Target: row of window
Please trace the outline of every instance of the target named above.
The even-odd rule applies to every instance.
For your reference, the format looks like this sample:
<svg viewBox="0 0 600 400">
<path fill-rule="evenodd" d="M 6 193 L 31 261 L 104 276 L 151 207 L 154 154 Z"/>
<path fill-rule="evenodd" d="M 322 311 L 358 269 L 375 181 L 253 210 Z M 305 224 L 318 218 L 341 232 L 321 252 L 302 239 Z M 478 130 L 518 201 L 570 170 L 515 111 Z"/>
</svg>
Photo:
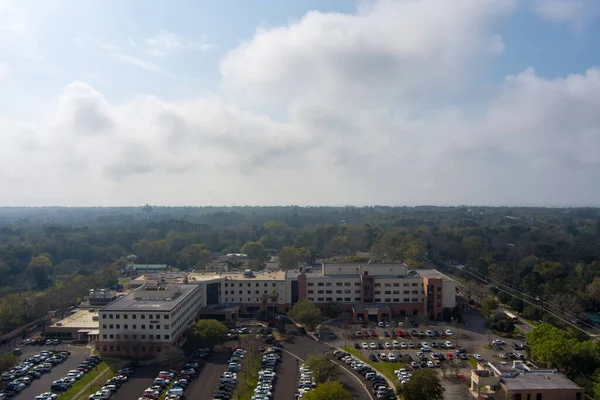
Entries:
<svg viewBox="0 0 600 400">
<path fill-rule="evenodd" d="M 311 301 L 322 302 L 334 302 L 332 301 L 341 302 L 351 302 L 353 298 L 347 297 L 343 298 L 339 297 L 335 298 L 336 299 L 329 297 L 325 298 L 321 297 L 315 299 L 314 297 L 307 297 L 307 299 Z M 383 302 L 388 303 L 394 302 L 399 303 L 401 298 L 387 298 L 383 299 L 377 298 L 373 301 L 377 303 Z M 422 300 L 418 298 L 403 298 L 403 303 L 414 302 L 421 302 Z M 362 301 L 360 297 L 355 297 L 353 302 L 360 302 Z"/>
<path fill-rule="evenodd" d="M 235 294 L 235 291 L 233 290 L 230 291 L 226 290 L 224 292 L 225 295 L 230 294 L 232 295 Z M 263 294 L 267 294 L 269 295 L 273 293 L 271 292 L 270 292 L 264 291 Z M 247 294 L 249 295 L 253 293 L 252 292 L 251 290 L 247 290 Z M 261 294 L 259 290 L 255 290 L 255 294 Z M 241 295 L 243 294 L 243 290 L 239 290 L 239 294 Z"/>
<path fill-rule="evenodd" d="M 408 282 L 404 282 L 403 285 L 405 287 L 414 287 L 423 286 L 423 283 L 419 283 L 415 282 L 412 283 Z M 333 282 L 317 282 L 317 286 L 321 287 L 326 286 L 324 287 L 329 287 L 333 286 Z M 386 287 L 400 287 L 400 283 L 395 283 L 391 284 L 386 282 L 384 285 Z M 344 282 L 343 286 L 351 286 L 351 282 Z M 334 286 L 342 286 L 342 283 L 343 282 L 336 282 Z M 313 282 L 308 282 L 306 286 L 315 286 Z M 374 287 L 381 287 L 382 283 L 375 283 Z M 353 286 L 361 286 L 360 282 L 355 282 Z M 439 287 L 438 290 L 442 290 Z"/>
<path fill-rule="evenodd" d="M 406 290 L 401 294 L 407 295 L 413 294 L 414 295 L 418 295 L 420 291 L 416 290 L 410 291 Z M 390 294 L 398 295 L 402 293 L 398 290 L 394 291 L 384 291 L 384 295 L 392 295 Z M 336 290 L 335 293 L 338 294 L 351 294 L 352 290 Z M 316 294 L 333 294 L 331 290 L 318 290 Z M 314 294 L 314 290 L 311 289 L 307 290 L 307 294 Z M 374 293 L 377 295 L 382 295 L 381 291 L 375 291 Z M 354 293 L 356 294 L 360 294 L 362 290 L 355 290 Z M 420 294 L 424 294 L 422 290 Z M 440 298 L 442 297 L 437 297 Z"/>
<path fill-rule="evenodd" d="M 236 284 L 234 283 L 229 283 L 225 282 L 224 285 L 226 287 L 236 287 Z M 278 283 L 274 282 L 272 283 L 272 287 L 276 287 Z M 238 283 L 237 287 L 243 287 L 243 283 Z M 268 283 L 266 282 L 264 282 L 263 286 L 266 287 L 268 287 Z M 256 281 L 255 286 L 258 287 L 259 287 L 260 283 Z M 247 284 L 247 287 L 251 287 L 251 283 L 249 281 Z"/>
<path fill-rule="evenodd" d="M 106 352 L 109 348 L 111 352 L 115 351 L 120 352 L 121 351 L 121 347 L 119 345 L 115 346 L 111 345 L 107 347 L 106 345 L 102 347 L 104 352 Z M 157 352 L 161 352 L 161 346 L 148 346 L 148 351 L 152 353 L 155 348 Z M 141 346 L 141 352 L 146 352 L 147 347 L 145 346 Z M 132 350 L 135 354 L 137 351 L 137 346 L 132 346 Z M 125 351 L 127 351 L 130 349 L 127 347 L 125 347 Z"/>
<path fill-rule="evenodd" d="M 103 313 L 102 316 L 103 319 L 121 319 L 121 315 L 123 319 L 129 319 L 128 314 L 107 314 Z M 144 319 L 157 320 L 161 319 L 161 314 L 140 314 L 140 319 Z M 162 314 L 163 316 L 162 318 L 166 320 L 169 319 L 169 314 Z M 137 319 L 137 314 L 132 314 L 130 319 Z"/>
<path fill-rule="evenodd" d="M 117 339 L 117 340 L 121 339 L 121 335 L 117 334 L 103 334 L 103 339 Z M 156 335 L 150 334 L 148 338 L 151 340 L 155 340 L 153 339 L 159 340 L 161 339 L 161 335 L 159 334 Z M 130 339 L 134 340 L 138 339 L 138 335 L 134 333 Z M 170 335 L 162 335 L 162 338 L 169 341 Z M 124 333 L 123 338 L 123 339 L 127 340 L 129 339 L 129 335 Z M 142 340 L 146 339 L 146 334 L 139 335 Z"/>
<path fill-rule="evenodd" d="M 121 325 L 119 324 L 115 324 L 117 325 L 110 324 L 108 327 L 110 329 L 121 329 Z M 147 329 L 154 329 L 155 325 L 149 324 Z M 164 325 L 163 324 L 163 329 L 169 329 L 170 326 L 168 324 Z M 129 325 L 124 323 L 123 328 L 124 329 L 129 329 Z M 133 323 L 132 328 L 133 330 L 137 329 L 137 325 Z M 146 325 L 142 323 L 141 328 L 142 329 L 146 329 Z M 103 324 L 103 329 L 107 329 L 107 328 L 107 324 Z M 160 325 L 156 325 L 156 329 L 160 329 Z"/>
</svg>

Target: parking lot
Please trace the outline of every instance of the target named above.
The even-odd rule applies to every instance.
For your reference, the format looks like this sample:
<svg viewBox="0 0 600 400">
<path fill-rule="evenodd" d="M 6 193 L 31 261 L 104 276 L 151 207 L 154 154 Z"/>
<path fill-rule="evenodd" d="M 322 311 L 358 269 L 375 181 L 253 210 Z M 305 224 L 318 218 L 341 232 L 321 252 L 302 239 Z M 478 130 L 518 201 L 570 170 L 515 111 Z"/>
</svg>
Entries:
<svg viewBox="0 0 600 400">
<path fill-rule="evenodd" d="M 57 365 L 52 368 L 51 372 L 42 374 L 40 378 L 32 380 L 32 384 L 12 398 L 17 399 L 30 400 L 41 393 L 50 391 L 50 387 L 53 381 L 66 376 L 69 370 L 76 369 L 81 362 L 85 359 L 85 357 L 90 355 L 90 349 L 85 347 L 72 347 L 65 344 L 54 346 L 25 346 L 21 347 L 23 353 L 18 360 L 23 360 L 45 350 L 52 351 L 70 351 L 71 355 L 62 363 Z"/>
<path fill-rule="evenodd" d="M 338 320 L 321 328 L 319 334 L 322 342 L 341 348 L 347 346 L 357 349 L 365 359 L 369 359 L 373 362 L 389 362 L 388 358 L 392 355 L 392 362 L 402 365 L 396 360 L 401 359 L 403 365 L 415 361 L 418 365 L 412 364 L 413 368 L 432 367 L 440 367 L 445 360 L 452 359 L 450 366 L 470 369 L 469 359 L 480 361 L 485 360 L 494 360 L 502 362 L 525 359 L 525 350 L 518 346 L 524 344 L 524 338 L 502 339 L 485 328 L 483 316 L 472 310 L 465 312 L 463 322 L 450 324 L 434 321 L 425 321 L 407 318 L 390 322 L 382 327 L 374 322 L 359 324 Z M 426 344 L 424 352 L 422 344 Z M 461 354 L 456 352 L 461 348 Z M 517 343 L 517 348 L 512 346 Z"/>
</svg>

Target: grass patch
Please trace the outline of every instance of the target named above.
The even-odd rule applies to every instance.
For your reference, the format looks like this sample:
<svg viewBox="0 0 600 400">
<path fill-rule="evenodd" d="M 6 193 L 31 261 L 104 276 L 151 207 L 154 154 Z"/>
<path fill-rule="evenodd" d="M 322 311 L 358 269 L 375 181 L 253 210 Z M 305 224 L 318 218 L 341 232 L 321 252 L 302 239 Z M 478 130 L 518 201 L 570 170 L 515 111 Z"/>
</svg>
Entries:
<svg viewBox="0 0 600 400">
<path fill-rule="evenodd" d="M 87 385 L 102 373 L 102 377 L 89 387 L 79 398 L 86 399 L 89 395 L 94 393 L 102 387 L 106 380 L 114 376 L 116 372 L 120 369 L 121 363 L 114 361 L 103 361 L 97 365 L 97 369 L 92 370 L 86 374 L 79 380 L 74 383 L 69 389 L 61 394 L 60 398 L 69 399 L 77 399 L 75 396 Z M 104 371 L 108 366 L 108 370 Z"/>
<path fill-rule="evenodd" d="M 392 381 L 396 382 L 397 378 L 393 371 L 403 368 L 410 368 L 408 363 L 411 359 L 405 355 L 402 362 L 392 362 L 382 361 L 374 362 L 369 360 L 364 357 L 360 350 L 354 348 L 349 346 L 341 348 L 345 351 L 369 365 L 385 376 Z"/>
<path fill-rule="evenodd" d="M 246 351 L 242 364 L 241 370 L 237 372 L 238 377 L 236 385 L 233 392 L 233 400 L 250 400 L 254 393 L 254 390 L 258 384 L 258 373 L 261 368 L 262 356 L 258 349 L 257 343 L 253 343 L 250 339 L 247 343 L 243 343 L 242 345 Z"/>
<path fill-rule="evenodd" d="M 476 360 L 472 358 L 468 358 L 468 362 L 471 366 L 473 369 L 477 369 L 477 362 Z"/>
</svg>

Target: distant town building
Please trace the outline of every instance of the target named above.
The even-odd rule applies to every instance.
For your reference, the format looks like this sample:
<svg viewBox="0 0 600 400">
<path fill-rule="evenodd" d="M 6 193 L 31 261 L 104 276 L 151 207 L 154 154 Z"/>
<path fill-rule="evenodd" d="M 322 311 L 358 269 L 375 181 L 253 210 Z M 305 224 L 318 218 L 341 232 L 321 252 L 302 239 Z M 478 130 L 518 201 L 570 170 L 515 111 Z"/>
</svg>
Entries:
<svg viewBox="0 0 600 400">
<path fill-rule="evenodd" d="M 170 266 L 167 264 L 127 264 L 123 269 L 123 273 L 128 276 L 135 277 L 140 275 L 149 273 L 166 272 L 170 270 Z"/>
<path fill-rule="evenodd" d="M 107 289 L 90 289 L 88 295 L 88 299 L 90 306 L 104 306 L 108 304 L 117 299 L 117 295 L 116 291 Z"/>
<path fill-rule="evenodd" d="M 148 204 L 144 205 L 146 206 L 141 207 L 142 215 L 142 219 L 145 220 L 149 220 L 153 219 L 154 215 L 154 212 L 152 207 Z"/>
</svg>

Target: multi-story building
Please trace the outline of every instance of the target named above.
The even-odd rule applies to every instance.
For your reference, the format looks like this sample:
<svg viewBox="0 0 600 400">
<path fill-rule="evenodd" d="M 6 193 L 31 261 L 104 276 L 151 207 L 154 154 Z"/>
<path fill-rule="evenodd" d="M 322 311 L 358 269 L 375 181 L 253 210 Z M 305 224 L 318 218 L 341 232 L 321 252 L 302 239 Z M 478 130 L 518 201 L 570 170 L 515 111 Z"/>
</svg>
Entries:
<svg viewBox="0 0 600 400">
<path fill-rule="evenodd" d="M 156 356 L 181 343 L 185 332 L 196 319 L 203 302 L 202 286 L 193 284 L 171 284 L 163 282 L 144 285 L 99 310 L 99 335 L 97 347 L 102 355 L 125 355 L 133 357 L 143 357 Z"/>
<path fill-rule="evenodd" d="M 583 400 L 585 394 L 582 388 L 556 370 L 538 370 L 529 368 L 521 361 L 515 361 L 512 366 L 506 364 L 490 362 L 483 364 L 479 364 L 477 368 L 471 372 L 471 390 L 478 396 L 482 393 L 493 394 L 494 399 L 503 400 Z"/>
<path fill-rule="evenodd" d="M 440 318 L 443 308 L 455 308 L 456 285 L 454 280 L 435 270 L 411 270 L 404 264 L 373 264 L 334 263 L 322 265 L 321 271 L 305 272 L 301 270 L 287 271 L 286 284 L 288 288 L 288 301 L 291 305 L 302 299 L 309 299 L 320 307 L 329 302 L 341 303 L 358 318 L 378 320 L 409 316 L 423 315 L 433 319 Z"/>
</svg>

